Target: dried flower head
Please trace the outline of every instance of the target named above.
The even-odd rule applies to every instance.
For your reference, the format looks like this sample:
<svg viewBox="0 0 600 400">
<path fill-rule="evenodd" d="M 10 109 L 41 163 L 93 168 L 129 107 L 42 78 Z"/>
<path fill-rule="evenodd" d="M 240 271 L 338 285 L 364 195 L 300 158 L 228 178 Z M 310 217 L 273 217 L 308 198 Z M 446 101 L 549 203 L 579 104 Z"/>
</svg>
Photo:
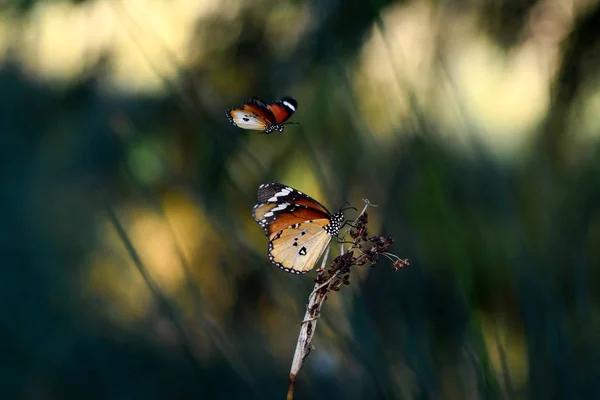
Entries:
<svg viewBox="0 0 600 400">
<path fill-rule="evenodd" d="M 408 260 L 403 260 L 388 251 L 394 240 L 391 236 L 375 235 L 370 237 L 367 226 L 369 221 L 369 217 L 366 209 L 370 204 L 366 201 L 367 204 L 347 233 L 352 239 L 350 246 L 346 252 L 335 258 L 327 269 L 323 268 L 317 269 L 317 275 L 314 280 L 319 287 L 317 292 L 322 295 L 326 295 L 330 291 L 338 291 L 342 285 L 348 285 L 350 282 L 350 274 L 352 267 L 368 265 L 374 267 L 378 262 L 379 256 L 382 255 L 392 261 L 394 271 L 409 264 Z"/>
</svg>

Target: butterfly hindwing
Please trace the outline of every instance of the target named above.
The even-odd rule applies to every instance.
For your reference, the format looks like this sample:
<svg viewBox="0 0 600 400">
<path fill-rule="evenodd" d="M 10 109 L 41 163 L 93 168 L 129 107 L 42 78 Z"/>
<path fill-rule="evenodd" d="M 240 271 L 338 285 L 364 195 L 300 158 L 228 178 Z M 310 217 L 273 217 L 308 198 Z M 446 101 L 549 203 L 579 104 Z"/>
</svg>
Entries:
<svg viewBox="0 0 600 400">
<path fill-rule="evenodd" d="M 243 109 L 228 109 L 227 112 L 227 116 L 230 122 L 236 126 L 244 129 L 255 130 L 263 130 L 268 126 L 268 121 L 260 115 L 253 112 L 249 110 Z"/>
<path fill-rule="evenodd" d="M 287 272 L 302 274 L 310 271 L 315 265 L 331 240 L 331 236 L 323 229 L 324 225 L 328 224 L 329 220 L 320 219 L 322 220 L 300 223 L 291 228 L 284 229 L 275 234 L 269 243 L 269 250 L 268 254 L 270 261 L 278 267 Z"/>
</svg>

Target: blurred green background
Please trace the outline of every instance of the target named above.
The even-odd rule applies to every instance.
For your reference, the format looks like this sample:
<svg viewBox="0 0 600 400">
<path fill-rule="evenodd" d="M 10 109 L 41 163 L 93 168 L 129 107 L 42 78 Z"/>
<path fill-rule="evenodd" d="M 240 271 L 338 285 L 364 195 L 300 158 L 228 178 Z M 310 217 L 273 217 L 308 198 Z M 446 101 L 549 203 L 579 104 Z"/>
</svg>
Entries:
<svg viewBox="0 0 600 400">
<path fill-rule="evenodd" d="M 258 184 L 277 180 L 308 193 L 336 212 L 347 201 L 360 208 L 364 197 L 380 207 L 371 209 L 370 231 L 395 237 L 394 252 L 412 265 L 395 273 L 386 259 L 371 269 L 355 270 L 351 285 L 328 297 L 311 352 L 298 379 L 296 399 L 600 399 L 600 213 L 600 85 L 600 6 L 597 0 L 394 1 L 368 0 L 88 0 L 68 1 L 4 0 L 0 9 L 0 158 L 2 183 L 0 237 L 3 269 L 0 281 L 0 399 L 277 399 L 285 396 L 290 365 L 313 274 L 298 277 L 278 270 L 266 258 L 267 240 L 251 216 Z M 286 94 L 298 99 L 298 110 L 283 134 L 261 135 L 231 126 L 224 110 L 242 104 L 251 94 L 271 102 Z"/>
</svg>

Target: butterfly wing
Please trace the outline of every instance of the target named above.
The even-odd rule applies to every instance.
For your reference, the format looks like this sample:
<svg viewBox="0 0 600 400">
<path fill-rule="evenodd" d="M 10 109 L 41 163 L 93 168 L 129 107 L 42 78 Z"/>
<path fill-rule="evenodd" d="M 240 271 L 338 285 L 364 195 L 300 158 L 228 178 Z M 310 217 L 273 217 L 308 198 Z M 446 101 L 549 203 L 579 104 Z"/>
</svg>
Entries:
<svg viewBox="0 0 600 400">
<path fill-rule="evenodd" d="M 337 217 L 332 225 L 331 214 L 323 205 L 309 196 L 293 188 L 277 183 L 268 183 L 260 186 L 258 192 L 258 203 L 253 210 L 253 217 L 263 229 L 269 240 L 269 259 L 277 266 L 287 272 L 300 273 L 305 273 L 312 269 L 331 239 L 332 235 L 337 234 L 339 223 Z"/>
<path fill-rule="evenodd" d="M 238 127 L 243 129 L 254 130 L 258 130 L 263 131 L 267 126 L 269 122 L 259 115 L 250 111 L 243 109 L 228 109 L 226 114 L 230 122 L 234 125 Z"/>
<path fill-rule="evenodd" d="M 281 203 L 286 202 L 294 204 L 301 205 L 314 209 L 323 213 L 329 217 L 330 213 L 325 206 L 320 203 L 303 192 L 282 184 L 274 182 L 260 185 L 258 189 L 258 203 Z"/>
<path fill-rule="evenodd" d="M 270 124 L 273 125 L 277 123 L 277 120 L 273 113 L 265 103 L 256 98 L 250 98 L 244 105 L 244 109 L 252 112 L 260 116 L 264 119 Z"/>
<path fill-rule="evenodd" d="M 284 202 L 282 203 L 269 203 L 257 204 L 253 210 L 253 217 L 263 229 L 267 237 L 272 240 L 273 235 L 282 230 L 307 221 L 322 220 L 329 222 L 329 216 L 317 210 L 301 205 Z"/>
<path fill-rule="evenodd" d="M 243 129 L 256 130 L 264 130 L 268 126 L 276 123 L 276 118 L 266 105 L 259 100 L 251 97 L 241 108 L 231 108 L 226 111 L 227 118 L 232 124 Z"/>
<path fill-rule="evenodd" d="M 258 192 L 258 204 L 253 207 L 253 217 L 262 228 L 267 236 L 271 239 L 273 234 L 289 226 L 302 222 L 319 219 L 328 219 L 330 215 L 329 211 L 321 204 L 307 195 L 293 188 L 277 183 L 269 183 L 260 185 Z"/>
<path fill-rule="evenodd" d="M 287 272 L 301 274 L 309 272 L 315 265 L 323 253 L 330 241 L 332 236 L 325 231 L 324 226 L 329 223 L 329 219 L 321 219 L 308 222 L 300 223 L 293 228 L 284 229 L 273 235 L 269 245 L 268 257 L 273 264 Z"/>
<path fill-rule="evenodd" d="M 297 101 L 290 97 L 284 97 L 276 102 L 267 106 L 274 116 L 276 124 L 281 124 L 287 120 L 293 115 L 297 108 Z"/>
</svg>

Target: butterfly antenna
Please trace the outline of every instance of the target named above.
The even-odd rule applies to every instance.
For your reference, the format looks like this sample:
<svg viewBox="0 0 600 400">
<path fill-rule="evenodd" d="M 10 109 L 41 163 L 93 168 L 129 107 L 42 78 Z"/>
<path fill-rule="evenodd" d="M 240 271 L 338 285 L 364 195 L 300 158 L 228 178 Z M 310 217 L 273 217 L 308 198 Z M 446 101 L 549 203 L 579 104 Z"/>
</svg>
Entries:
<svg viewBox="0 0 600 400">
<path fill-rule="evenodd" d="M 356 211 L 358 210 L 354 207 L 350 206 L 350 203 L 348 202 L 347 202 L 344 204 L 349 206 L 350 207 L 343 207 L 338 211 L 341 212 L 342 212 L 348 209 L 354 209 Z"/>
</svg>

